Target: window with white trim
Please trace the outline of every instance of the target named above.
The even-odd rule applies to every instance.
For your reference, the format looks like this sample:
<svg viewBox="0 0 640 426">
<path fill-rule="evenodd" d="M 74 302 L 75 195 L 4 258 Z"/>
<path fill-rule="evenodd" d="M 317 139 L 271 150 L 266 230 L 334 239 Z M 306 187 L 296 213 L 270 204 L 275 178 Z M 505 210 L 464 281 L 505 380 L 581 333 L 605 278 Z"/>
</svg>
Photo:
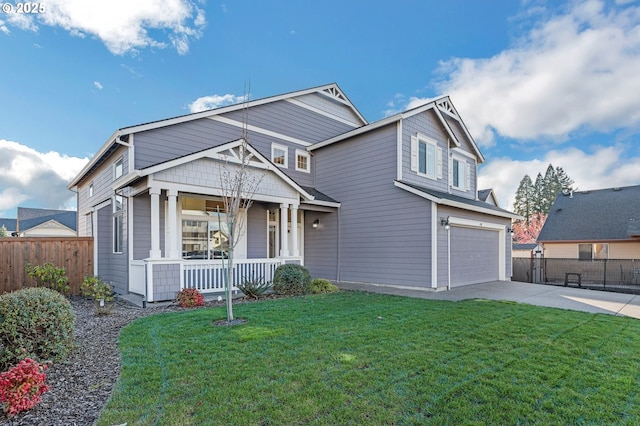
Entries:
<svg viewBox="0 0 640 426">
<path fill-rule="evenodd" d="M 471 174 L 470 165 L 464 160 L 453 157 L 450 164 L 451 170 L 451 186 L 456 189 L 463 191 L 468 191 L 472 185 L 470 184 Z"/>
<path fill-rule="evenodd" d="M 295 170 L 310 173 L 310 155 L 308 152 L 296 149 L 295 154 L 296 152 L 296 163 Z"/>
<path fill-rule="evenodd" d="M 113 171 L 114 181 L 123 175 L 123 157 L 120 157 L 114 162 L 113 167 Z"/>
<path fill-rule="evenodd" d="M 609 243 L 596 243 L 592 244 L 578 244 L 578 256 L 579 260 L 608 259 L 609 247 Z"/>
<path fill-rule="evenodd" d="M 92 181 L 89 185 L 88 190 L 88 197 L 92 197 L 94 194 L 94 185 Z"/>
<path fill-rule="evenodd" d="M 418 175 L 427 177 L 433 179 L 437 179 L 442 177 L 442 149 L 438 147 L 436 141 L 420 134 L 411 137 L 411 170 L 416 171 Z"/>
<path fill-rule="evenodd" d="M 115 195 L 113 201 L 113 253 L 123 253 L 123 241 L 124 225 L 123 221 L 124 217 L 123 204 L 123 197 L 119 195 Z"/>
<path fill-rule="evenodd" d="M 281 167 L 286 168 L 288 167 L 288 147 L 274 143 L 272 143 L 271 150 L 271 161 L 275 164 Z"/>
</svg>

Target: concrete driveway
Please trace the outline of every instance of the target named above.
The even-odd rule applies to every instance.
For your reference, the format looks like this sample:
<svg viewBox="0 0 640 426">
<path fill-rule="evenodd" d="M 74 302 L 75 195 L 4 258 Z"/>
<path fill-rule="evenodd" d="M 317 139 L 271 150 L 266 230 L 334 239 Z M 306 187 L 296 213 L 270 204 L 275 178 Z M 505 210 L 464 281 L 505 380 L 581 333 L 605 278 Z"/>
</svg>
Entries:
<svg viewBox="0 0 640 426">
<path fill-rule="evenodd" d="M 540 306 L 596 313 L 603 313 L 640 319 L 640 295 L 626 294 L 576 288 L 505 281 L 494 281 L 485 283 L 471 285 L 454 288 L 448 291 L 435 291 L 404 287 L 369 284 L 340 283 L 339 287 L 344 289 L 365 291 L 436 300 L 457 301 L 471 299 L 503 300 Z"/>
</svg>

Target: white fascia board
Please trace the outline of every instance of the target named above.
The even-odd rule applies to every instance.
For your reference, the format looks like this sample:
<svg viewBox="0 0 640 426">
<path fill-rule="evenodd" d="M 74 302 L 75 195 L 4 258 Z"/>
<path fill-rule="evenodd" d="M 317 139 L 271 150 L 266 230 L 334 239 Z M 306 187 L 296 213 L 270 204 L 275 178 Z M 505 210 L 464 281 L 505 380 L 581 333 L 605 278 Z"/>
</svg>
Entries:
<svg viewBox="0 0 640 426">
<path fill-rule="evenodd" d="M 122 134 L 120 131 L 116 131 L 110 136 L 100 149 L 91 159 L 81 170 L 78 174 L 70 183 L 67 187 L 70 190 L 77 185 L 79 181 L 83 178 L 86 173 L 104 154 L 112 145 L 117 143 L 116 140 L 119 139 Z"/>
<path fill-rule="evenodd" d="M 451 153 L 458 156 L 463 156 L 472 160 L 477 161 L 477 157 L 474 155 L 459 148 L 459 147 L 455 147 L 451 149 Z"/>
<path fill-rule="evenodd" d="M 341 204 L 340 202 L 333 202 L 317 200 L 312 200 L 308 201 L 305 201 L 304 204 L 321 206 L 328 207 L 333 207 L 338 208 L 342 205 Z"/>
<path fill-rule="evenodd" d="M 431 109 L 436 109 L 435 106 L 435 102 L 434 100 L 430 100 L 430 101 L 420 106 L 411 109 L 400 114 L 402 119 L 405 119 L 421 113 Z"/>
<path fill-rule="evenodd" d="M 450 98 L 446 96 L 449 102 L 449 104 L 454 111 L 457 116 L 456 118 L 450 114 L 449 115 L 460 123 L 465 135 L 471 143 L 479 159 L 478 163 L 484 163 L 485 159 L 474 139 L 471 135 L 469 131 L 461 117 Z"/>
<path fill-rule="evenodd" d="M 205 117 L 214 121 L 215 121 L 240 128 L 245 128 L 249 131 L 262 134 L 285 141 L 289 142 L 306 147 L 312 145 L 312 143 L 295 138 L 282 134 L 241 122 L 224 117 L 216 116 Z"/>
<path fill-rule="evenodd" d="M 488 229 L 500 231 L 505 231 L 505 224 L 498 224 L 490 222 L 461 218 L 453 216 L 448 216 L 449 224 L 463 227 L 478 228 Z"/>
<path fill-rule="evenodd" d="M 522 219 L 522 217 L 516 214 L 507 212 L 500 212 L 490 209 L 481 207 L 443 198 L 436 197 L 407 185 L 400 182 L 394 181 L 395 186 L 433 202 L 438 204 L 462 209 L 504 218 L 515 219 Z"/>
<path fill-rule="evenodd" d="M 141 172 L 138 170 L 133 170 L 133 171 L 122 177 L 113 182 L 112 186 L 112 190 L 116 191 L 117 190 L 127 186 L 132 182 L 141 177 Z"/>
<path fill-rule="evenodd" d="M 363 123 L 357 123 L 335 115 L 329 113 L 325 111 L 302 102 L 296 99 L 285 99 L 285 101 L 295 105 L 301 108 L 309 110 L 344 124 L 349 125 L 355 128 L 363 125 Z"/>
<path fill-rule="evenodd" d="M 448 124 L 442 115 L 438 107 L 433 109 L 440 120 L 450 139 L 454 142 L 455 146 L 456 147 L 460 147 L 461 143 L 457 138 Z"/>
<path fill-rule="evenodd" d="M 155 187 L 165 190 L 174 190 L 178 192 L 186 192 L 201 195 L 220 197 L 224 195 L 221 188 L 213 187 L 208 187 L 170 182 L 154 180 Z M 259 194 L 254 194 L 253 200 L 258 201 L 274 203 L 299 204 L 299 198 L 291 198 L 281 197 Z"/>
<path fill-rule="evenodd" d="M 403 175 L 403 153 L 402 148 L 403 142 L 402 138 L 403 134 L 403 125 L 402 127 L 403 121 L 399 119 L 397 123 L 396 146 L 396 179 L 401 182 Z"/>
<path fill-rule="evenodd" d="M 312 145 L 306 148 L 309 152 L 341 141 L 379 128 L 395 122 L 401 119 L 401 114 L 396 114 L 398 115 L 391 116 L 370 124 L 366 125 L 345 133 Z"/>
</svg>

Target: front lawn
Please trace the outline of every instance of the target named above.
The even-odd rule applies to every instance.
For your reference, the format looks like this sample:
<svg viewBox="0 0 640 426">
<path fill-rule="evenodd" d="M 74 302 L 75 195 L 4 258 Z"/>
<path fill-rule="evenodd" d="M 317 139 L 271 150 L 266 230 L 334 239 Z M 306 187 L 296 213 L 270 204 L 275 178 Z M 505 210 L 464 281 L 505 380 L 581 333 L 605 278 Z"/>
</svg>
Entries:
<svg viewBox="0 0 640 426">
<path fill-rule="evenodd" d="M 354 292 L 332 294 L 234 305 L 235 316 L 249 319 L 245 325 L 230 327 L 212 326 L 212 322 L 225 316 L 224 308 L 204 309 L 151 316 L 137 320 L 121 331 L 120 343 L 123 364 L 121 378 L 99 421 L 99 425 L 180 425 L 365 424 L 369 425 L 396 424 L 640 424 L 640 320 L 493 301 L 442 302 Z"/>
</svg>

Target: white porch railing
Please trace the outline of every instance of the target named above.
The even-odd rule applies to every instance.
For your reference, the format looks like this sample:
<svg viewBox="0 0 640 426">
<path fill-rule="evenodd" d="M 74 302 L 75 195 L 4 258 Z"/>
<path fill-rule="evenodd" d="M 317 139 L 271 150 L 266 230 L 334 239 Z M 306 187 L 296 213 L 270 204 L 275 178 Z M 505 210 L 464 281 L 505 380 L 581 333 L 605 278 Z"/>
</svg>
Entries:
<svg viewBox="0 0 640 426">
<path fill-rule="evenodd" d="M 203 293 L 218 292 L 224 291 L 224 275 L 227 265 L 226 260 L 223 267 L 222 260 L 190 260 L 188 261 L 183 261 L 183 273 L 182 288 L 195 288 Z M 272 282 L 274 273 L 277 267 L 291 259 L 239 259 L 234 261 L 233 270 L 233 282 L 238 283 L 244 280 L 262 279 L 266 282 Z M 238 290 L 234 285 L 231 290 Z"/>
</svg>

